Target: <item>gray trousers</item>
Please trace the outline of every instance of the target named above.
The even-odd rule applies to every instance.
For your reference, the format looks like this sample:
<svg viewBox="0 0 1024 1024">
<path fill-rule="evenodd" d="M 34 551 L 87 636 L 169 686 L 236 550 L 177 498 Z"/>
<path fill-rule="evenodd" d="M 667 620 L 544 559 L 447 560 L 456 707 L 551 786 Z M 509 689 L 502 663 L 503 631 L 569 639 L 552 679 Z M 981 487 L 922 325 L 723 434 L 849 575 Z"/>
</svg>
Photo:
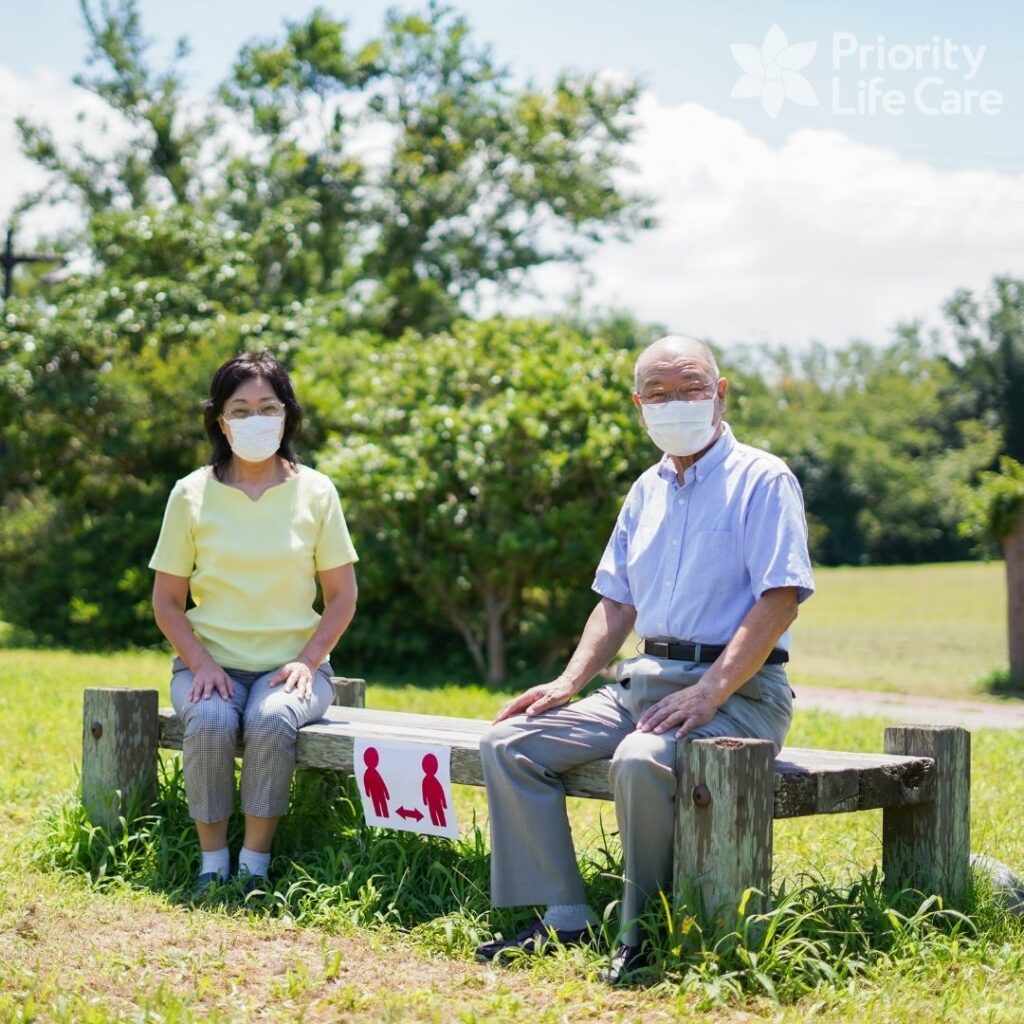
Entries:
<svg viewBox="0 0 1024 1024">
<path fill-rule="evenodd" d="M 661 734 L 636 731 L 636 722 L 646 709 L 670 693 L 697 682 L 709 666 L 641 656 L 620 664 L 617 681 L 574 703 L 528 718 L 521 714 L 495 725 L 482 739 L 480 748 L 488 798 L 491 836 L 491 894 L 493 906 L 580 904 L 586 902 L 566 811 L 562 772 L 593 759 L 612 758 L 611 777 L 624 863 L 624 885 L 620 915 L 625 943 L 638 942 L 635 922 L 649 896 L 671 885 L 674 820 L 676 739 L 674 729 Z M 765 666 L 742 689 L 727 700 L 709 723 L 687 735 L 686 740 L 720 736 L 769 739 L 780 751 L 792 718 L 792 696 L 783 666 Z"/>
<path fill-rule="evenodd" d="M 194 676 L 179 658 L 172 665 L 171 699 L 176 712 L 184 725 L 183 757 L 186 794 L 192 819 L 202 823 L 214 823 L 230 817 L 234 801 L 234 771 L 236 748 L 240 741 L 244 747 L 241 777 L 241 804 L 244 813 L 262 817 L 279 817 L 287 810 L 291 779 L 294 771 L 297 734 L 301 726 L 321 718 L 334 697 L 331 665 L 324 662 L 314 675 L 311 699 L 300 700 L 294 690 L 287 694 L 281 685 L 272 688 L 267 685 L 275 670 L 262 673 L 225 668 L 235 685 L 233 698 L 226 700 L 215 692 L 207 699 L 191 702 L 188 698 Z"/>
</svg>

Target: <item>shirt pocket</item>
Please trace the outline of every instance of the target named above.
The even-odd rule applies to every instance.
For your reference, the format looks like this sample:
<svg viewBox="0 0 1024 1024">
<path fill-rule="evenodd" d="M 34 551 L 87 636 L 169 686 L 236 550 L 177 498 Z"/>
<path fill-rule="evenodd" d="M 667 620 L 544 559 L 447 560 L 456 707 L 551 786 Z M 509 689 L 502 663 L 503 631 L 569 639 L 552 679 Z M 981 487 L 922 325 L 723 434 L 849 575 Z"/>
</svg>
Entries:
<svg viewBox="0 0 1024 1024">
<path fill-rule="evenodd" d="M 693 581 L 694 590 L 705 592 L 735 591 L 743 587 L 745 580 L 745 569 L 743 561 L 739 534 L 733 531 L 699 531 L 695 538 L 695 553 L 698 570 Z"/>
</svg>

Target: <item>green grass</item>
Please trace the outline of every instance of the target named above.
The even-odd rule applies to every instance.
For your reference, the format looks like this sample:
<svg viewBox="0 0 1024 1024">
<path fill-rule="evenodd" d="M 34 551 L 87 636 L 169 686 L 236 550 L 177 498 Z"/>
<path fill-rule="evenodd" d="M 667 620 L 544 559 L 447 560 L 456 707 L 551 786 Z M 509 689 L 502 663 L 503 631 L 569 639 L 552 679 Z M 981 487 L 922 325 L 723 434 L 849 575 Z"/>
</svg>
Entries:
<svg viewBox="0 0 1024 1024">
<path fill-rule="evenodd" d="M 496 972 L 473 964 L 469 951 L 481 935 L 515 926 L 515 914 L 488 910 L 485 843 L 487 806 L 482 791 L 459 787 L 455 796 L 464 837 L 456 844 L 363 828 L 347 787 L 335 777 L 303 772 L 275 848 L 275 894 L 256 907 L 229 886 L 203 906 L 187 897 L 197 849 L 184 804 L 177 758 L 166 758 L 159 815 L 138 820 L 117 844 L 87 825 L 73 799 L 81 741 L 82 690 L 95 685 L 159 686 L 166 702 L 167 657 L 153 651 L 106 656 L 0 649 L 0 939 L 6 952 L 0 971 L 0 1021 L 366 1021 L 757 1020 L 1018 1021 L 1024 1000 L 1024 933 L 981 896 L 968 921 L 910 897 L 885 901 L 872 873 L 879 858 L 880 813 L 776 822 L 776 909 L 768 920 L 748 922 L 749 940 L 716 947 L 687 916 L 673 918 L 653 907 L 649 923 L 660 957 L 649 987 L 614 993 L 595 979 L 600 957 L 576 951 Z M 1000 580 L 990 565 L 911 569 L 819 572 L 820 593 L 800 618 L 796 647 L 805 661 L 817 628 L 822 671 L 841 669 L 841 655 L 827 649 L 841 635 L 854 651 L 857 636 L 913 637 L 931 612 L 956 620 L 958 636 L 977 643 L 984 623 L 958 606 L 983 604 Z M 1024 802 L 1024 733 L 981 731 L 973 736 L 972 847 L 1024 869 L 1024 833 L 1018 811 Z M 599 907 L 614 900 L 617 848 L 610 804 L 571 801 L 570 810 L 591 896 Z M 373 706 L 473 717 L 489 716 L 502 698 L 478 686 L 384 686 L 371 683 L 368 697 Z M 793 745 L 880 750 L 884 722 L 799 711 L 789 740 Z M 884 684 L 909 691 L 920 670 L 915 656 L 893 640 Z M 941 685 L 968 687 L 983 671 L 976 646 L 959 651 L 958 682 L 943 674 Z M 900 596 L 884 615 L 878 605 L 882 593 Z M 932 591 L 946 585 L 945 602 Z"/>
<path fill-rule="evenodd" d="M 816 569 L 816 594 L 803 605 L 793 631 L 793 660 L 790 674 L 794 685 L 857 688 L 960 698 L 980 696 L 979 685 L 985 677 L 1006 666 L 1006 596 L 1003 564 L 996 562 L 895 567 Z"/>
</svg>

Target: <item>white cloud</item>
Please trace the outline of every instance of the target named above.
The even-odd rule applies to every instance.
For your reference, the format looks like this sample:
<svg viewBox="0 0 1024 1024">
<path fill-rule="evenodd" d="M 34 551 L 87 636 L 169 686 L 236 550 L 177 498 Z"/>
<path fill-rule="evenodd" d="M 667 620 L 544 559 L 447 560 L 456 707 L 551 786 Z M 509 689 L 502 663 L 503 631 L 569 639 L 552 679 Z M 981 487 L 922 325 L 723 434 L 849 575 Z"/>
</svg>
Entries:
<svg viewBox="0 0 1024 1024">
<path fill-rule="evenodd" d="M 995 273 L 1024 270 L 1024 175 L 981 169 L 942 169 L 900 156 L 895 151 L 859 143 L 837 131 L 801 130 L 775 148 L 753 136 L 737 121 L 692 103 L 669 107 L 647 93 L 638 108 L 643 126 L 634 150 L 641 187 L 658 198 L 659 227 L 628 244 L 612 243 L 597 251 L 588 265 L 596 281 L 588 296 L 602 304 L 628 306 L 642 317 L 722 342 L 805 342 L 815 338 L 835 345 L 854 337 L 883 342 L 900 319 L 934 318 L 941 304 L 959 285 L 982 289 Z"/>
</svg>

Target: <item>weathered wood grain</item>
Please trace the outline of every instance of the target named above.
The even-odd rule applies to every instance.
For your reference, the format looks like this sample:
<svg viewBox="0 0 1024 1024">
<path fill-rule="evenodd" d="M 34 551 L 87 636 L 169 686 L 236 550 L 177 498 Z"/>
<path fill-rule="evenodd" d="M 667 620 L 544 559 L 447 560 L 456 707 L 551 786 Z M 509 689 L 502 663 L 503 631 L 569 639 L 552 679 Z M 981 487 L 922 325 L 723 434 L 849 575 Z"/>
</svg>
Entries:
<svg viewBox="0 0 1024 1024">
<path fill-rule="evenodd" d="M 118 830 L 120 817 L 133 808 L 147 811 L 155 796 L 159 719 L 158 691 L 129 688 L 91 688 L 85 690 L 83 704 L 82 765 L 82 802 L 91 822 L 114 833 Z"/>
<path fill-rule="evenodd" d="M 931 800 L 935 786 L 934 764 L 927 757 L 837 752 L 786 747 L 773 764 L 773 818 L 784 818 L 918 804 Z M 483 786 L 478 752 L 480 736 L 491 726 L 486 720 L 455 718 L 371 709 L 331 707 L 321 721 L 302 728 L 299 735 L 298 764 L 352 772 L 352 744 L 355 738 L 377 738 L 418 743 L 436 743 L 452 747 L 452 781 L 468 785 Z M 611 800 L 607 760 L 596 760 L 565 775 L 567 794 Z M 160 746 L 170 749 L 181 749 L 181 726 L 171 710 L 161 710 Z"/>
<path fill-rule="evenodd" d="M 968 889 L 970 866 L 970 734 L 962 728 L 923 725 L 890 727 L 885 730 L 885 748 L 890 754 L 911 755 L 932 759 L 935 779 L 932 801 L 924 804 L 907 806 L 889 805 L 883 813 L 883 869 L 887 885 L 893 888 L 909 886 L 927 893 L 941 894 L 953 906 L 962 905 Z"/>
<path fill-rule="evenodd" d="M 365 708 L 366 680 L 361 678 L 333 676 L 331 681 L 335 691 L 335 696 L 332 702 L 333 706 L 356 707 Z"/>
<path fill-rule="evenodd" d="M 745 906 L 748 913 L 767 910 L 772 870 L 773 782 L 774 747 L 768 740 L 713 738 L 678 745 L 676 763 L 677 785 L 674 848 L 674 897 L 677 906 L 686 906 L 696 913 L 719 935 L 733 930 L 746 890 L 755 889 Z"/>
</svg>

